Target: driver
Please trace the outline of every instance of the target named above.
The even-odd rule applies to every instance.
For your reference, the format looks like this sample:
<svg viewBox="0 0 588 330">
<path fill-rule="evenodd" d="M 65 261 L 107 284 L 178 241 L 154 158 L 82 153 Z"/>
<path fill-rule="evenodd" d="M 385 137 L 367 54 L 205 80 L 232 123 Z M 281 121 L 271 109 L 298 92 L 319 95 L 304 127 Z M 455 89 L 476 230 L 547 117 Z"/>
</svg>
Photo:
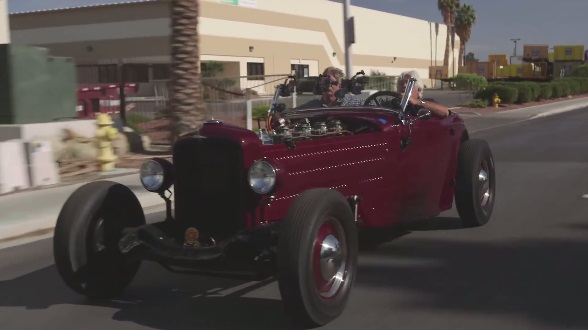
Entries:
<svg viewBox="0 0 588 330">
<path fill-rule="evenodd" d="M 337 106 L 363 106 L 365 101 L 363 97 L 350 93 L 343 94 L 344 92 L 341 88 L 341 82 L 345 75 L 341 69 L 334 67 L 327 67 L 323 73 L 323 79 L 329 79 L 330 83 L 328 88 L 324 89 L 320 99 L 314 99 L 299 106 L 295 109 L 313 108 Z"/>
<path fill-rule="evenodd" d="M 411 76 L 416 79 L 411 96 L 408 102 L 407 108 L 407 112 L 414 115 L 422 108 L 430 110 L 432 115 L 438 117 L 443 118 L 449 116 L 449 110 L 447 107 L 435 102 L 431 100 L 423 100 L 423 88 L 424 86 L 417 71 L 412 70 L 401 73 L 397 82 L 397 92 L 403 96 L 408 83 L 408 81 Z"/>
</svg>

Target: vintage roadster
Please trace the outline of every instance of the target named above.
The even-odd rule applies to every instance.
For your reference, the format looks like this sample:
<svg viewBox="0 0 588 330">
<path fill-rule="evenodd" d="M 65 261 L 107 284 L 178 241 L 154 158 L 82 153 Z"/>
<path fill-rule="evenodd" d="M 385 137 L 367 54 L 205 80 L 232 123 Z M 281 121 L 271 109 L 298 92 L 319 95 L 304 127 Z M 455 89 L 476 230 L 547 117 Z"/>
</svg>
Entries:
<svg viewBox="0 0 588 330">
<path fill-rule="evenodd" d="M 482 226 L 490 220 L 495 196 L 495 171 L 492 153 L 486 141 L 470 138 L 462 120 L 455 112 L 444 118 L 436 118 L 424 108 L 415 114 L 407 111 L 407 102 L 414 83 L 412 78 L 404 96 L 390 91 L 380 91 L 368 97 L 363 106 L 345 107 L 318 107 L 302 110 L 293 108 L 289 81 L 279 85 L 268 113 L 266 126 L 259 133 L 215 120 L 207 121 L 200 130 L 185 135 L 173 145 L 173 159 L 154 158 L 146 162 L 140 170 L 140 179 L 145 189 L 158 194 L 167 202 L 167 216 L 159 222 L 147 224 L 144 212 L 136 196 L 127 186 L 107 181 L 91 182 L 81 187 L 71 195 L 64 205 L 57 221 L 54 238 L 54 256 L 57 269 L 67 285 L 78 293 L 95 298 L 109 298 L 120 294 L 137 273 L 142 260 L 155 261 L 170 271 L 258 280 L 276 276 L 285 308 L 294 322 L 306 327 L 321 326 L 338 317 L 346 306 L 356 276 L 359 232 L 366 229 L 389 228 L 403 222 L 432 217 L 452 208 L 453 200 L 465 226 Z M 346 80 L 349 92 L 358 87 L 354 80 Z M 174 201 L 170 199 L 173 185 Z"/>
</svg>

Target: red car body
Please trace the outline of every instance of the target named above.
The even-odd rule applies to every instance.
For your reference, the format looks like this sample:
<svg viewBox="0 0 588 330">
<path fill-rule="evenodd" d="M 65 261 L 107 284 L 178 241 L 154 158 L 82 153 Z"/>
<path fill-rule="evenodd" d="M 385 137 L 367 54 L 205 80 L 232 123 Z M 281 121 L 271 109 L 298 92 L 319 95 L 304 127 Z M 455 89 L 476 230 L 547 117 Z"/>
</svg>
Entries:
<svg viewBox="0 0 588 330">
<path fill-rule="evenodd" d="M 431 118 L 427 120 L 415 120 L 411 134 L 411 142 L 404 151 L 401 147 L 401 140 L 409 134 L 395 112 L 356 108 L 352 109 L 331 108 L 309 111 L 298 115 L 306 118 L 327 117 L 360 121 L 371 124 L 372 131 L 360 134 L 300 141 L 292 151 L 283 143 L 263 145 L 258 135 L 252 131 L 214 121 L 206 124 L 200 131 L 200 136 L 227 139 L 239 144 L 243 152 L 242 167 L 245 172 L 257 159 L 265 159 L 276 168 L 277 176 L 276 187 L 263 204 L 256 197 L 247 210 L 247 226 L 251 227 L 282 220 L 291 203 L 302 192 L 313 187 L 326 187 L 338 190 L 345 196 L 358 195 L 362 200 L 358 208 L 358 219 L 363 227 L 387 227 L 401 222 L 433 216 L 452 208 L 457 156 L 461 140 L 467 139 L 467 132 L 462 119 L 455 112 L 445 118 Z"/>
</svg>

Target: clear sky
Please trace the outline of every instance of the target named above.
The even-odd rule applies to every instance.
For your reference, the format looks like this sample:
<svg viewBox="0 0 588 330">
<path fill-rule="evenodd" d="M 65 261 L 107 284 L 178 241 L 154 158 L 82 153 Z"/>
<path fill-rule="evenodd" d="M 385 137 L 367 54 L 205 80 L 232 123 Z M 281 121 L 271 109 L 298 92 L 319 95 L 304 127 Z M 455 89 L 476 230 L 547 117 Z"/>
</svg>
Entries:
<svg viewBox="0 0 588 330">
<path fill-rule="evenodd" d="M 460 2 L 472 5 L 476 9 L 478 22 L 473 29 L 471 39 L 465 50 L 474 52 L 479 60 L 486 60 L 488 54 L 507 54 L 512 55 L 514 48 L 511 38 L 520 38 L 516 52 L 521 56 L 523 44 L 576 45 L 588 45 L 588 0 L 461 0 Z M 437 0 L 351 0 L 352 5 L 390 12 L 406 16 L 442 23 L 442 17 L 437 8 Z M 116 2 L 124 2 L 115 0 L 8 0 L 9 12 L 43 9 Z M 393 34 L 399 31 L 390 31 L 389 36 L 383 34 L 382 38 L 393 38 Z M 288 2 L 296 2 L 296 0 L 274 0 Z"/>
</svg>

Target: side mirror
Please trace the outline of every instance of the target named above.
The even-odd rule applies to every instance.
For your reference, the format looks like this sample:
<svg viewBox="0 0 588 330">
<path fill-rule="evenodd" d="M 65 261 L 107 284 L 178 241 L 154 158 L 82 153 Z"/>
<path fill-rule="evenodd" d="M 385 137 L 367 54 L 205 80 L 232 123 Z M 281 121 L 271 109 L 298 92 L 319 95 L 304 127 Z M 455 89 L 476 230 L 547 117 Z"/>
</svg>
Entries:
<svg viewBox="0 0 588 330">
<path fill-rule="evenodd" d="M 430 110 L 423 108 L 422 108 L 418 111 L 417 115 L 418 119 L 423 120 L 425 121 L 430 119 L 432 114 Z"/>
</svg>

